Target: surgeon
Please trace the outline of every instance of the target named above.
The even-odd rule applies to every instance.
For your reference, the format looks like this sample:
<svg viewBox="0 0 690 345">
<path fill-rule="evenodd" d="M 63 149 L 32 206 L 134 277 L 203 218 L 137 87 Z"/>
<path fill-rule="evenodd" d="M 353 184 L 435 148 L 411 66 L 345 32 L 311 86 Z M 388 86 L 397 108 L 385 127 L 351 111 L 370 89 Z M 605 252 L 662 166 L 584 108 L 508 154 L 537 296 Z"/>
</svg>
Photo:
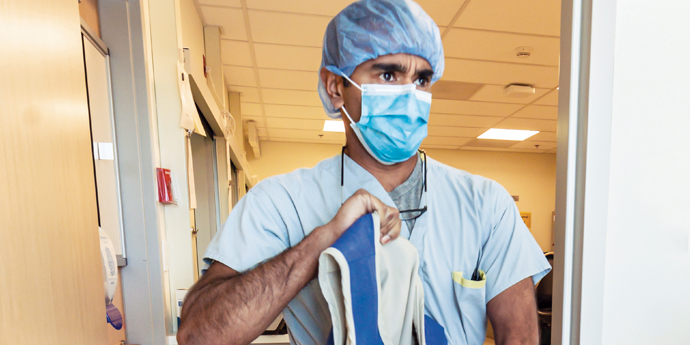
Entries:
<svg viewBox="0 0 690 345">
<path fill-rule="evenodd" d="M 437 26 L 421 7 L 411 0 L 361 0 L 350 5 L 329 22 L 324 38 L 318 90 L 327 114 L 333 118 L 342 118 L 346 126 L 346 144 L 341 155 L 323 161 L 311 169 L 303 169 L 266 179 L 251 189 L 232 211 L 222 230 L 213 239 L 205 255 L 210 268 L 187 294 L 177 338 L 182 345 L 249 344 L 282 312 L 289 329 L 291 344 L 326 345 L 331 327 L 330 314 L 316 278 L 319 254 L 333 243 L 356 219 L 375 210 L 380 214 L 382 245 L 403 236 L 417 248 L 420 264 L 419 275 L 423 282 L 426 314 L 442 326 L 449 345 L 484 343 L 488 318 L 492 323 L 497 344 L 538 344 L 538 332 L 534 285 L 551 269 L 539 247 L 525 226 L 511 197 L 497 182 L 440 164 L 417 149 L 426 136 L 431 102 L 431 85 L 442 76 L 444 68 L 443 46 Z"/>
</svg>

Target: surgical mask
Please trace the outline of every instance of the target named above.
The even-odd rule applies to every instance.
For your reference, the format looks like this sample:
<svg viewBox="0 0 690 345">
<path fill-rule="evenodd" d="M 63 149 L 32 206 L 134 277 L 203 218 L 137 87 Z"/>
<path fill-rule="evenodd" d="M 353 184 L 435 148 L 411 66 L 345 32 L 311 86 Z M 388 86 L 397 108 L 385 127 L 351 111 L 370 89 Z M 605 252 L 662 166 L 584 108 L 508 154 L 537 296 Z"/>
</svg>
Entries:
<svg viewBox="0 0 690 345">
<path fill-rule="evenodd" d="M 417 89 L 415 84 L 397 85 L 369 84 L 357 85 L 349 77 L 342 75 L 362 91 L 361 104 L 361 116 L 359 122 L 355 123 L 343 105 L 343 111 L 350 121 L 350 125 L 359 140 L 371 156 L 384 165 L 390 165 L 404 161 L 416 154 L 422 142 L 427 135 L 427 125 L 430 111 L 431 99 L 431 94 Z"/>
</svg>

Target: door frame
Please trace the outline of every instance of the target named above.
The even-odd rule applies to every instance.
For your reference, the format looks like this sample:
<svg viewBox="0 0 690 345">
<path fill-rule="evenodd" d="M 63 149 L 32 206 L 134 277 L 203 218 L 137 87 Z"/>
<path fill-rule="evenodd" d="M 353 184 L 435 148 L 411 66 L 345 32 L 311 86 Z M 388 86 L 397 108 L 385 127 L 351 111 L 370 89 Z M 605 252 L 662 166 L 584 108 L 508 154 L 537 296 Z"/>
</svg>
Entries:
<svg viewBox="0 0 690 345">
<path fill-rule="evenodd" d="M 552 335 L 552 345 L 602 344 L 602 337 L 604 278 L 606 255 L 606 231 L 607 219 L 613 83 L 613 69 L 615 45 L 616 0 L 597 2 L 595 7 L 593 0 L 562 0 L 561 11 L 560 71 L 559 82 L 556 214 L 554 237 L 554 277 Z"/>
</svg>

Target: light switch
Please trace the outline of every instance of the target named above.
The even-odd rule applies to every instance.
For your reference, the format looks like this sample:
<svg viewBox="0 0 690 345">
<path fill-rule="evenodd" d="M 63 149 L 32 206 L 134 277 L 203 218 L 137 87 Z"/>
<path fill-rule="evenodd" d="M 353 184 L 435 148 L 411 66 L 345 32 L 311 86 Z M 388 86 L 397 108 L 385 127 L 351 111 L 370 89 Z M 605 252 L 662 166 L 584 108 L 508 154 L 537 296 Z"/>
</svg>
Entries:
<svg viewBox="0 0 690 345">
<path fill-rule="evenodd" d="M 114 154 L 113 143 L 105 142 L 100 142 L 98 143 L 98 147 L 99 159 L 102 160 L 114 160 Z"/>
</svg>

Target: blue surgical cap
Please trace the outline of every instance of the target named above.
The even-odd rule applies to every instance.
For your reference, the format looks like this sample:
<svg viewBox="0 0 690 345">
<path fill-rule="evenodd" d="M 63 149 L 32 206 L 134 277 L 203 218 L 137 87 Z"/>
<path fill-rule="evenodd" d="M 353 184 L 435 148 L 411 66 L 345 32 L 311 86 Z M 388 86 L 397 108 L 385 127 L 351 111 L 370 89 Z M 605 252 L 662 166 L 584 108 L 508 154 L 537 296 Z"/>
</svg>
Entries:
<svg viewBox="0 0 690 345">
<path fill-rule="evenodd" d="M 416 55 L 426 59 L 434 71 L 432 83 L 441 78 L 444 70 L 444 56 L 442 43 L 438 27 L 417 3 L 411 0 L 360 0 L 348 6 L 331 20 L 324 35 L 321 66 L 336 74 L 350 76 L 358 65 L 366 61 L 388 54 L 405 53 Z M 318 91 L 327 115 L 332 118 L 341 118 L 341 113 L 331 103 L 321 78 L 319 78 Z"/>
</svg>

